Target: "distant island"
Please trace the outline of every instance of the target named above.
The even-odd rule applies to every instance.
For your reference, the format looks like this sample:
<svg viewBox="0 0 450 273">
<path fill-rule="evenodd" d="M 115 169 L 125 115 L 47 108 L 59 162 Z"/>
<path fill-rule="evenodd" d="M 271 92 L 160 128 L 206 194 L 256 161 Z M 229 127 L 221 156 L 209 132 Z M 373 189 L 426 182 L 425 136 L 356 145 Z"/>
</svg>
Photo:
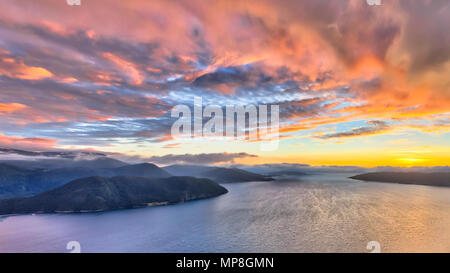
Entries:
<svg viewBox="0 0 450 273">
<path fill-rule="evenodd" d="M 218 196 L 227 193 L 227 189 L 208 179 L 202 179 L 189 177 L 152 178 L 128 176 L 119 176 L 110 178 L 104 177 L 90 177 L 75 180 L 55 189 L 30 197 L 0 200 L 0 215 L 34 213 L 62 213 L 85 212 L 93 212 L 173 204 L 193 200 Z"/>
<path fill-rule="evenodd" d="M 268 175 L 273 176 L 302 176 L 307 175 L 306 173 L 299 171 L 290 170 L 287 170 L 283 171 L 277 171 L 268 173 Z"/>
<path fill-rule="evenodd" d="M 450 172 L 435 172 L 431 173 L 415 172 L 374 172 L 357 175 L 349 178 L 359 180 L 365 181 L 380 182 L 388 183 L 411 184 L 419 185 L 436 186 L 450 187 Z"/>
</svg>

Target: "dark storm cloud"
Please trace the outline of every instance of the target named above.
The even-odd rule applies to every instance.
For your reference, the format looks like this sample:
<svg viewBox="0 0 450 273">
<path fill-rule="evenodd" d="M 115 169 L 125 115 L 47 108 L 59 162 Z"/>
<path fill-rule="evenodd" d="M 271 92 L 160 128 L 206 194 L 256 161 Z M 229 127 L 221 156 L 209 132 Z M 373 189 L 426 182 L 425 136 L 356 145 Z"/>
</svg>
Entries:
<svg viewBox="0 0 450 273">
<path fill-rule="evenodd" d="M 220 68 L 215 71 L 211 73 L 205 74 L 199 77 L 193 82 L 194 86 L 204 87 L 208 87 L 213 86 L 219 84 L 238 84 L 243 85 L 248 84 L 252 84 L 256 82 L 261 83 L 269 81 L 273 79 L 268 75 L 265 74 L 256 67 L 249 65 L 244 66 L 234 67 L 228 67 Z"/>
<path fill-rule="evenodd" d="M 299 100 L 283 102 L 279 103 L 280 111 L 280 117 L 283 119 L 287 119 L 295 117 L 296 118 L 301 117 L 305 117 L 309 116 L 309 117 L 317 115 L 326 111 L 326 98 L 322 97 L 316 97 L 312 98 Z"/>
</svg>

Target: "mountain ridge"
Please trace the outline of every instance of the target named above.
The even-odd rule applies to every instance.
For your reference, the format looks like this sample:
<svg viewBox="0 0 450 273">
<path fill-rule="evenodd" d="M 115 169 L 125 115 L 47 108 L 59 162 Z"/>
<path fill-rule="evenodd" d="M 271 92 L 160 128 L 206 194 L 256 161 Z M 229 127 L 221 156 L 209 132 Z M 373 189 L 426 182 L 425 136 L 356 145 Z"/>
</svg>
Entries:
<svg viewBox="0 0 450 273">
<path fill-rule="evenodd" d="M 167 171 L 173 175 L 178 175 L 182 174 L 202 178 L 206 178 L 211 179 L 219 183 L 236 183 L 240 182 L 263 181 L 270 181 L 274 180 L 272 177 L 258 174 L 236 168 L 230 168 L 211 166 L 189 165 L 180 165 L 177 164 L 168 166 L 162 168 Z"/>
</svg>

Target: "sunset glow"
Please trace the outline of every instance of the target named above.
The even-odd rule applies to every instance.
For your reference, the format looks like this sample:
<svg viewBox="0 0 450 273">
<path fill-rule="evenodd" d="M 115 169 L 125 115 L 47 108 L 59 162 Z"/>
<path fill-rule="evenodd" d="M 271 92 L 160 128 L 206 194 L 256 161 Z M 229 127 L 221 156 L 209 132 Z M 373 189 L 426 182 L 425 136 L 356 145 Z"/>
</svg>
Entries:
<svg viewBox="0 0 450 273">
<path fill-rule="evenodd" d="M 342 1 L 115 1 L 85 0 L 81 6 L 68 6 L 65 1 L 26 1 L 29 8 L 22 8 L 23 2 L 3 0 L 0 12 L 0 147 L 34 150 L 92 150 L 105 152 L 117 157 L 146 160 L 155 156 L 215 153 L 240 155 L 213 160 L 210 164 L 233 164 L 296 163 L 315 165 L 390 166 L 446 166 L 450 161 L 450 39 L 443 39 L 450 23 L 450 6 L 448 1 L 385 1 L 381 7 L 371 6 L 360 0 Z M 194 96 L 202 97 L 204 104 L 229 105 L 280 105 L 280 144 L 276 151 L 261 151 L 258 141 L 200 138 L 181 140 L 172 137 L 169 130 L 175 119 L 170 116 L 171 109 L 178 104 L 192 105 Z"/>
</svg>

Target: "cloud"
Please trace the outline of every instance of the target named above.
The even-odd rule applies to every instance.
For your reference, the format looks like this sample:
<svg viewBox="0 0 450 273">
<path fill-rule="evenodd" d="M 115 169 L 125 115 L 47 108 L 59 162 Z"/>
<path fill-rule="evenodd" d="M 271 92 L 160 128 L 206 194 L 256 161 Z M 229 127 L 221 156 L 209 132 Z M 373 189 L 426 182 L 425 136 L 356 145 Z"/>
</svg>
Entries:
<svg viewBox="0 0 450 273">
<path fill-rule="evenodd" d="M 165 165 L 174 164 L 199 164 L 210 165 L 220 163 L 222 164 L 227 163 L 233 163 L 235 159 L 239 158 L 258 157 L 254 155 L 242 152 L 243 153 L 213 153 L 191 154 L 180 154 L 182 155 L 169 154 L 162 156 L 153 156 L 147 159 L 148 161 L 153 163 Z"/>
<path fill-rule="evenodd" d="M 4 53 L 4 51 L 0 51 L 0 75 L 2 74 L 21 79 L 28 80 L 36 80 L 48 78 L 54 77 L 52 73 L 43 67 L 31 66 L 24 64 L 23 60 L 12 58 Z"/>
<path fill-rule="evenodd" d="M 263 174 L 269 174 L 273 172 L 302 172 L 308 174 L 341 173 L 345 173 L 347 178 L 351 174 L 359 174 L 369 172 L 439 172 L 446 172 L 450 171 L 450 166 L 446 166 L 424 167 L 420 166 L 414 167 L 402 167 L 382 166 L 369 168 L 357 166 L 335 166 L 331 165 L 313 166 L 305 164 L 278 163 L 280 164 L 270 164 L 248 165 L 233 165 L 231 166 Z"/>
<path fill-rule="evenodd" d="M 5 104 L 0 104 L 0 112 L 4 112 L 9 113 L 26 108 L 26 105 L 25 105 L 18 103 L 7 103 Z"/>
<path fill-rule="evenodd" d="M 322 136 L 317 136 L 317 138 L 324 139 L 339 138 L 343 138 L 354 137 L 371 135 L 378 134 L 385 131 L 389 129 L 389 125 L 386 122 L 377 120 L 373 120 L 371 121 L 367 121 L 366 123 L 371 126 L 368 126 L 364 127 L 354 128 L 350 131 L 337 133 L 321 135 Z"/>
<path fill-rule="evenodd" d="M 47 149 L 51 148 L 56 144 L 56 140 L 36 137 L 23 137 L 11 136 L 7 136 L 0 134 L 0 147 L 9 147 L 17 149 Z"/>
<path fill-rule="evenodd" d="M 155 97 L 146 96 L 137 92 L 126 91 L 122 91 L 112 87 L 99 87 L 87 85 L 69 85 L 51 80 L 35 82 L 24 81 L 19 79 L 0 77 L 0 82 L 5 89 L 0 93 L 0 101 L 14 101 L 16 107 L 20 104 L 29 106 L 22 109 L 18 109 L 14 111 L 8 116 L 11 123 L 20 123 L 62 121 L 90 121 L 105 120 L 110 118 L 131 117 L 152 117 L 159 116 L 166 112 L 170 107 L 167 103 Z"/>
<path fill-rule="evenodd" d="M 105 1 L 91 2 L 76 8 L 43 0 L 31 10 L 13 0 L 5 2 L 0 11 L 0 34 L 3 39 L 0 48 L 0 115 L 2 119 L 0 131 L 8 135 L 21 135 L 25 132 L 37 138 L 50 138 L 62 143 L 78 145 L 104 145 L 128 142 L 161 142 L 170 138 L 168 113 L 173 106 L 191 100 L 193 95 L 202 96 L 205 102 L 221 105 L 280 104 L 281 132 L 285 134 L 303 130 L 309 130 L 325 124 L 337 124 L 354 120 L 393 120 L 406 124 L 414 118 L 431 118 L 449 111 L 450 44 L 446 28 L 450 23 L 448 0 L 413 2 L 404 0 L 383 2 L 383 8 L 374 8 L 359 0 L 343 1 L 320 0 L 314 1 L 258 1 L 258 5 L 243 1 L 231 5 L 226 1 L 215 1 L 206 6 L 202 1 Z M 325 139 L 387 133 L 388 125 L 369 121 L 367 126 L 345 132 L 320 136 Z M 435 131 L 446 124 L 435 123 L 428 128 Z"/>
<path fill-rule="evenodd" d="M 54 158 L 67 159 L 77 160 L 82 159 L 93 159 L 106 156 L 106 154 L 100 152 L 90 151 L 74 151 L 64 150 L 54 151 L 56 150 L 50 151 L 39 151 L 41 152 L 23 150 L 8 148 L 0 148 L 0 159 L 5 160 L 33 160 Z"/>
</svg>

